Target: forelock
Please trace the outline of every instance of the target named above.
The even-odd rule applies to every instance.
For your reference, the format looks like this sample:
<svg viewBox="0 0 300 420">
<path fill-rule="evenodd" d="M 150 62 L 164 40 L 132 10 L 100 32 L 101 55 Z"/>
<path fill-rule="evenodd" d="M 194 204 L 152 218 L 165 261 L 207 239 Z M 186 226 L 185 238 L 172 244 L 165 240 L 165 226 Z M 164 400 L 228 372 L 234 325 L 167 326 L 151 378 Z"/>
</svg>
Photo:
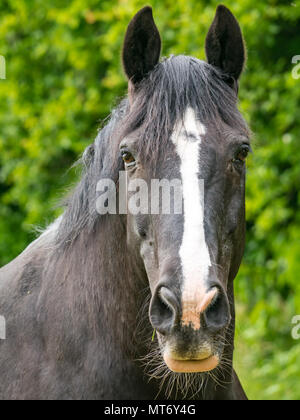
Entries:
<svg viewBox="0 0 300 420">
<path fill-rule="evenodd" d="M 140 84 L 134 92 L 132 103 L 119 128 L 117 137 L 119 142 L 133 131 L 139 129 L 138 147 L 141 159 L 156 160 L 158 155 L 162 154 L 169 142 L 175 123 L 182 119 L 187 108 L 191 107 L 195 112 L 198 119 L 205 125 L 213 125 L 218 130 L 222 130 L 225 124 L 247 135 L 249 131 L 246 123 L 237 108 L 237 93 L 225 83 L 226 75 L 219 70 L 205 62 L 189 56 L 179 55 L 164 59 Z"/>
</svg>

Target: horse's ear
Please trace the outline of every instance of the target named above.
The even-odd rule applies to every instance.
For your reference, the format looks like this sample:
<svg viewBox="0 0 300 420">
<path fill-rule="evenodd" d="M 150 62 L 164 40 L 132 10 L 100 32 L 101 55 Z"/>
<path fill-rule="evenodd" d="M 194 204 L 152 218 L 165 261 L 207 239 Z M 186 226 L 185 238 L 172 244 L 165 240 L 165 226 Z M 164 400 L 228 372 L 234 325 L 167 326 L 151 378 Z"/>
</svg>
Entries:
<svg viewBox="0 0 300 420">
<path fill-rule="evenodd" d="M 237 82 L 242 72 L 246 59 L 246 52 L 242 33 L 239 25 L 236 19 L 229 9 L 222 5 L 218 5 L 216 15 L 207 35 L 205 48 L 208 63 L 221 69 L 229 76 L 229 85 L 232 77 L 236 83 Z"/>
<path fill-rule="evenodd" d="M 140 10 L 131 21 L 127 29 L 124 42 L 122 56 L 124 69 L 128 78 L 134 85 L 140 82 L 155 66 L 159 61 L 161 46 L 161 40 L 159 32 L 155 24 L 152 13 L 152 8 L 148 6 Z"/>
</svg>

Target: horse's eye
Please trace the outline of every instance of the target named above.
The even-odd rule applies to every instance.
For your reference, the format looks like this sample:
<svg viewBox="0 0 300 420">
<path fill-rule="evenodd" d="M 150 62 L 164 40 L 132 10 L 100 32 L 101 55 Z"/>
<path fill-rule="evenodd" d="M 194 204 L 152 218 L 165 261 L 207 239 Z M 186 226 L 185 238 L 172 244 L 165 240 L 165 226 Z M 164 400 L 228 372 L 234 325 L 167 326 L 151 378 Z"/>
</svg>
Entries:
<svg viewBox="0 0 300 420">
<path fill-rule="evenodd" d="M 246 159 L 250 151 L 251 150 L 249 145 L 245 144 L 241 146 L 237 152 L 233 160 L 233 162 L 241 163 L 245 162 Z"/>
<path fill-rule="evenodd" d="M 122 150 L 121 153 L 122 158 L 126 166 L 131 166 L 135 164 L 135 159 L 131 153 L 127 150 Z"/>
</svg>

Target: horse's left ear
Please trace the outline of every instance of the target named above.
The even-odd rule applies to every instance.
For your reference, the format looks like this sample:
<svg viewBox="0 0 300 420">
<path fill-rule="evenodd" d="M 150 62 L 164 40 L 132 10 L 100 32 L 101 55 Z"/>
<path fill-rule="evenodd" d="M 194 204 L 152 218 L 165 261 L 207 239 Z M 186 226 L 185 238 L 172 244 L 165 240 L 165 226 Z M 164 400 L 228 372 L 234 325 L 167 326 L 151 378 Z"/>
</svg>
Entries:
<svg viewBox="0 0 300 420">
<path fill-rule="evenodd" d="M 127 29 L 124 42 L 122 58 L 125 72 L 128 78 L 134 85 L 140 82 L 155 66 L 159 61 L 161 46 L 161 40 L 159 32 L 155 24 L 152 13 L 152 8 L 148 6 L 140 10 L 131 21 Z"/>
<path fill-rule="evenodd" d="M 208 63 L 221 69 L 229 76 L 229 85 L 230 83 L 230 78 L 234 78 L 236 84 L 242 72 L 246 59 L 246 52 L 242 33 L 239 25 L 236 19 L 229 9 L 222 5 L 219 5 L 213 22 L 206 37 L 206 44 L 205 46 Z"/>
</svg>

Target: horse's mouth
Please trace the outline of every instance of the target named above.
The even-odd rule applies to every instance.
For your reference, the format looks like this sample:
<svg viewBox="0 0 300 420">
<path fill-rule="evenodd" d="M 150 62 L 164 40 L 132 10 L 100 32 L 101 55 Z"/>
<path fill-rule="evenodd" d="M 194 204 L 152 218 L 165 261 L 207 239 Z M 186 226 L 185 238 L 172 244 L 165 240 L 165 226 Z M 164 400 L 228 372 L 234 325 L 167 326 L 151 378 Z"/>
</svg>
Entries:
<svg viewBox="0 0 300 420">
<path fill-rule="evenodd" d="M 173 372 L 184 373 L 208 372 L 214 369 L 218 366 L 219 362 L 219 357 L 215 355 L 211 355 L 205 358 L 201 359 L 194 359 L 186 360 L 188 359 L 181 360 L 183 359 L 177 359 L 173 358 L 170 354 L 166 353 L 164 356 L 164 360 L 169 369 L 173 371 Z"/>
</svg>

